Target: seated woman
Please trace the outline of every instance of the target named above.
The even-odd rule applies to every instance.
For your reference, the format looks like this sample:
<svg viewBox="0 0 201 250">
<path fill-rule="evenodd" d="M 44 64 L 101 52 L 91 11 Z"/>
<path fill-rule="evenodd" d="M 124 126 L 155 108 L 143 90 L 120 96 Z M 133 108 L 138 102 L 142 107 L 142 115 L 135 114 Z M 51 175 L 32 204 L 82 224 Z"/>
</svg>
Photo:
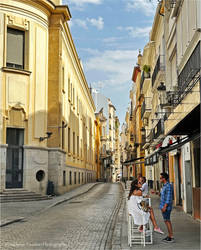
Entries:
<svg viewBox="0 0 201 250">
<path fill-rule="evenodd" d="M 142 184 L 136 178 L 131 184 L 131 186 L 128 198 L 128 208 L 129 214 L 131 214 L 133 216 L 134 220 L 134 224 L 139 225 L 139 230 L 141 233 L 143 229 L 143 225 L 147 224 L 149 220 L 149 218 L 151 219 L 154 229 L 155 232 L 162 234 L 164 234 L 164 233 L 157 225 L 156 221 L 152 207 L 149 207 L 149 211 L 148 212 L 144 212 L 141 208 L 140 210 L 139 203 L 143 200 L 141 188 Z"/>
</svg>

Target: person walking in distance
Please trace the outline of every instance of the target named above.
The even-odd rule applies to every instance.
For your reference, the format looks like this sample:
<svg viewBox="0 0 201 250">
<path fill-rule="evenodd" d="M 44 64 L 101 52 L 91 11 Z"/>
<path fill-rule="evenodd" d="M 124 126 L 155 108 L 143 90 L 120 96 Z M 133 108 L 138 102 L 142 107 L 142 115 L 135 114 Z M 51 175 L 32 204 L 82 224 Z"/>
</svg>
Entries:
<svg viewBox="0 0 201 250">
<path fill-rule="evenodd" d="M 160 176 L 160 182 L 164 184 L 160 194 L 161 195 L 160 202 L 160 207 L 164 221 L 167 227 L 168 232 L 168 236 L 162 240 L 164 241 L 162 242 L 170 243 L 174 242 L 172 225 L 171 223 L 170 216 L 172 209 L 173 192 L 173 188 L 171 184 L 169 182 L 169 175 L 166 173 L 161 173 Z"/>
</svg>

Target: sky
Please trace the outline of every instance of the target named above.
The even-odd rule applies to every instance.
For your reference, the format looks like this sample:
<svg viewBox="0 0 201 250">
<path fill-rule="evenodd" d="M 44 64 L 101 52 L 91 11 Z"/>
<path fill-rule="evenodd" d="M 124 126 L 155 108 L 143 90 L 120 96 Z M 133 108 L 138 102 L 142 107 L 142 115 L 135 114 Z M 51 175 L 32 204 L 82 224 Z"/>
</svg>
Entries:
<svg viewBox="0 0 201 250">
<path fill-rule="evenodd" d="M 71 32 L 78 55 L 82 62 L 86 79 L 89 85 L 98 90 L 104 95 L 110 99 L 116 108 L 116 114 L 119 118 L 121 125 L 125 120 L 126 111 L 129 104 L 129 93 L 132 87 L 132 77 L 133 69 L 136 64 L 139 48 L 142 52 L 144 47 L 149 40 L 149 34 L 152 24 L 158 0 L 63 0 L 63 4 L 67 4 L 70 10 L 72 18 L 69 22 Z"/>
</svg>

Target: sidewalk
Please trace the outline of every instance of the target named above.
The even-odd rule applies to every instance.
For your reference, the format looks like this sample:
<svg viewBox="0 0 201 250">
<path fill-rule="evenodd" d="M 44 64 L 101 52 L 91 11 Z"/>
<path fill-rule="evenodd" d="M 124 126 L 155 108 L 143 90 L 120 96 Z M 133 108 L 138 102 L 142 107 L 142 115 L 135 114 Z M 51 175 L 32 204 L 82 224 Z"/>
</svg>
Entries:
<svg viewBox="0 0 201 250">
<path fill-rule="evenodd" d="M 151 195 L 152 206 L 154 210 L 155 217 L 159 227 L 163 230 L 165 234 L 161 235 L 153 232 L 153 238 L 154 240 L 153 245 L 146 245 L 146 249 L 174 249 L 184 250 L 182 249 L 196 250 L 200 249 L 200 222 L 194 219 L 189 215 L 185 213 L 178 207 L 174 207 L 171 214 L 171 220 L 173 228 L 174 235 L 175 241 L 174 243 L 165 243 L 160 241 L 167 236 L 167 230 L 164 222 L 162 218 L 161 212 L 159 209 L 159 205 L 160 199 L 158 195 Z M 133 245 L 132 248 L 128 247 L 127 238 L 127 216 L 126 207 L 124 204 L 124 212 L 122 217 L 121 240 L 121 244 L 120 249 L 124 250 L 131 249 L 144 249 L 144 247 L 140 245 Z M 126 196 L 125 199 L 126 202 Z"/>
<path fill-rule="evenodd" d="M 12 223 L 20 221 L 28 217 L 41 213 L 50 208 L 62 203 L 70 200 L 78 196 L 87 192 L 91 189 L 96 185 L 101 183 L 99 182 L 95 182 L 97 183 L 91 183 L 85 184 L 74 189 L 62 195 L 53 197 L 52 199 L 48 200 L 35 201 L 19 202 L 15 202 L 1 203 L 0 206 L 0 227 L 2 227 Z"/>
</svg>

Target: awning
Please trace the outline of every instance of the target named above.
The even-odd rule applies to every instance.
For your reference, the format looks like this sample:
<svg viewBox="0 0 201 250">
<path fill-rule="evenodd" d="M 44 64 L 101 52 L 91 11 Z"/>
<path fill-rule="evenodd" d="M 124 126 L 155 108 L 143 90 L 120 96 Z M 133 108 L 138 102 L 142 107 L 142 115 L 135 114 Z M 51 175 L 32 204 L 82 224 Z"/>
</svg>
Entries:
<svg viewBox="0 0 201 250">
<path fill-rule="evenodd" d="M 152 153 L 153 154 L 148 155 L 145 159 L 145 166 L 151 165 L 157 163 L 158 161 L 158 156 L 159 148 Z"/>
<path fill-rule="evenodd" d="M 144 157 L 138 157 L 140 158 L 131 159 L 127 161 L 123 162 L 123 165 L 128 165 L 133 164 L 138 160 L 144 159 Z"/>
<path fill-rule="evenodd" d="M 160 149 L 159 154 L 164 154 L 168 152 L 172 151 L 179 148 L 188 142 L 198 139 L 201 135 L 200 133 L 196 133 L 198 134 L 194 134 L 194 135 L 183 138 L 183 140 L 178 141 L 180 142 L 175 142 L 173 143 L 169 146 L 164 147 Z"/>
</svg>

